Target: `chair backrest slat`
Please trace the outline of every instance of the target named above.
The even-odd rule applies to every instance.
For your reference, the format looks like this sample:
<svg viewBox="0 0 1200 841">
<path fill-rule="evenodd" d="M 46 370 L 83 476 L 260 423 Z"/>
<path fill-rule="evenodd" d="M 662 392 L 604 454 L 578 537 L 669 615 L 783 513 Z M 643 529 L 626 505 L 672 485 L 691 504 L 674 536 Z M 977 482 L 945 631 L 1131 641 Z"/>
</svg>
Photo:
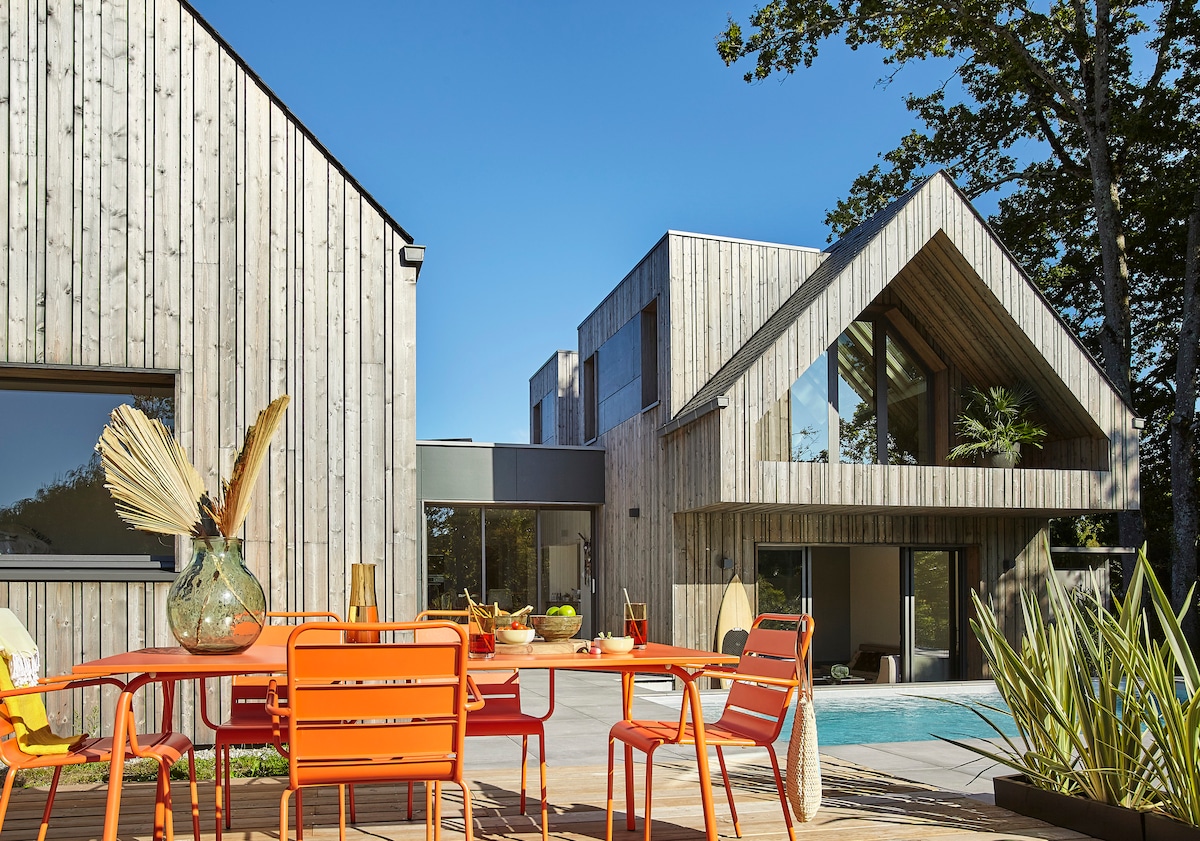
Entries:
<svg viewBox="0 0 1200 841">
<path fill-rule="evenodd" d="M 736 671 L 742 679 L 733 681 L 718 725 L 753 739 L 770 741 L 778 736 L 792 699 L 800 684 L 802 676 L 797 655 L 798 642 L 803 648 L 806 656 L 811 632 L 811 620 L 805 615 L 763 614 L 757 618 L 750 632 Z M 765 620 L 792 626 L 788 631 L 762 627 Z M 772 683 L 753 683 L 755 677 L 769 679 Z"/>
<path fill-rule="evenodd" d="M 418 623 L 321 623 L 301 625 L 292 631 L 288 644 L 289 765 L 294 785 L 373 780 L 378 782 L 430 779 L 460 782 L 467 696 L 465 628 L 449 623 L 420 623 L 446 637 L 444 641 L 357 643 L 328 643 L 329 631 L 378 631 L 385 640 L 404 632 L 416 632 Z"/>
</svg>

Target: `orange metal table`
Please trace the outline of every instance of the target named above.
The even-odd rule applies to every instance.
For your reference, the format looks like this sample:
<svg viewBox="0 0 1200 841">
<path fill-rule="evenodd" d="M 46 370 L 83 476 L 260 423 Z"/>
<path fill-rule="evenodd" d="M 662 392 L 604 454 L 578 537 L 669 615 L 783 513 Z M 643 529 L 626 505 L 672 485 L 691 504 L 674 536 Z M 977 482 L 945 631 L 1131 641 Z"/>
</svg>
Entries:
<svg viewBox="0 0 1200 841">
<path fill-rule="evenodd" d="M 120 694 L 114 726 L 114 747 L 103 837 L 104 841 L 116 841 L 125 743 L 132 714 L 132 695 L 148 683 L 286 671 L 286 645 L 255 645 L 241 653 L 218 655 L 193 655 L 180 648 L 147 648 L 77 664 L 72 671 L 79 676 L 136 675 Z M 708 841 L 718 841 L 699 692 L 694 676 L 706 666 L 736 664 L 737 656 L 651 643 L 645 649 L 617 655 L 497 655 L 491 660 L 470 660 L 470 670 L 533 669 L 562 669 L 615 672 L 622 677 L 622 716 L 629 720 L 633 702 L 634 674 L 670 674 L 683 680 L 694 721 L 701 791 Z M 634 822 L 631 748 L 626 748 L 626 775 L 627 827 L 632 831 Z M 170 714 L 169 694 L 165 717 Z"/>
</svg>

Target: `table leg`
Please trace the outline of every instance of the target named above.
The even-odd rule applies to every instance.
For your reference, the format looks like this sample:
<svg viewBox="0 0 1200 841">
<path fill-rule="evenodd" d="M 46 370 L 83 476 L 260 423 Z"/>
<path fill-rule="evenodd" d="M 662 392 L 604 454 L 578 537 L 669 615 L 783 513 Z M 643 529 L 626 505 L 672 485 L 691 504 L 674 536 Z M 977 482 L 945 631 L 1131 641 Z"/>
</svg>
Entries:
<svg viewBox="0 0 1200 841">
<path fill-rule="evenodd" d="M 685 688 L 690 706 L 696 753 L 707 841 L 718 841 L 715 813 L 712 797 L 711 778 L 707 753 L 707 744 L 700 696 L 696 681 L 696 676 L 682 668 L 672 667 L 671 672 L 684 681 Z"/>
<path fill-rule="evenodd" d="M 629 744 L 623 743 L 626 799 L 626 825 L 628 831 L 633 831 L 635 827 L 634 789 L 633 774 L 633 749 Z M 632 707 L 635 685 L 634 672 L 622 671 L 622 714 L 624 720 L 632 720 Z"/>
</svg>

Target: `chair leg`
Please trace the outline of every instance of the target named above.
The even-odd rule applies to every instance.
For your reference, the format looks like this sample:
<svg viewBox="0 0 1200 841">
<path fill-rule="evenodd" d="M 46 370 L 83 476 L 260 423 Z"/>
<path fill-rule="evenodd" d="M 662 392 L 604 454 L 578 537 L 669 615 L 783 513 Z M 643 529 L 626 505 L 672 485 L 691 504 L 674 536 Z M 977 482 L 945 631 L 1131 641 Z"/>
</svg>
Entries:
<svg viewBox="0 0 1200 841">
<path fill-rule="evenodd" d="M 652 786 L 653 752 L 657 746 L 652 744 L 646 754 L 645 787 L 644 828 L 644 841 L 651 841 L 652 817 Z"/>
<path fill-rule="evenodd" d="M 285 788 L 281 796 L 280 807 L 280 828 L 279 837 L 280 841 L 287 841 L 288 835 L 288 802 L 292 793 L 291 788 Z M 297 826 L 301 823 L 299 816 L 297 819 Z M 297 811 L 299 814 L 299 807 Z"/>
<path fill-rule="evenodd" d="M 426 781 L 424 785 L 425 791 L 425 805 L 426 827 L 426 841 L 432 841 L 433 823 L 433 787 L 429 781 Z"/>
<path fill-rule="evenodd" d="M 159 757 L 159 769 L 160 789 L 162 793 L 161 804 L 164 816 L 163 829 L 163 838 L 167 841 L 174 841 L 173 812 L 173 802 L 171 794 L 169 765 L 164 758 Z"/>
<path fill-rule="evenodd" d="M 520 800 L 520 814 L 526 814 L 526 800 L 527 768 L 528 736 L 523 734 L 522 739 L 521 783 Z"/>
<path fill-rule="evenodd" d="M 295 803 L 296 833 L 297 841 L 303 841 L 303 796 L 302 789 L 297 788 L 295 792 Z"/>
<path fill-rule="evenodd" d="M 200 818 L 197 780 L 194 747 L 188 751 L 189 779 L 189 784 L 191 803 L 192 818 L 194 837 L 194 841 L 200 841 Z"/>
<path fill-rule="evenodd" d="M 346 785 L 337 785 L 338 795 L 338 809 L 339 831 L 339 841 L 345 841 L 346 823 Z"/>
<path fill-rule="evenodd" d="M 542 841 L 548 841 L 548 814 L 545 745 L 544 730 L 539 736 L 539 762 L 540 784 L 541 806 L 541 821 Z"/>
<path fill-rule="evenodd" d="M 56 766 L 53 775 L 38 835 L 38 841 L 44 841 L 47 830 L 52 807 L 63 766 Z M 10 769 L 6 777 L 2 804 L 0 804 L 0 809 L 7 810 L 7 803 L 11 790 L 12 784 L 15 780 L 16 773 Z M 0 813 L 0 824 L 2 824 L 3 813 Z"/>
<path fill-rule="evenodd" d="M 222 841 L 222 834 L 223 828 L 230 828 L 229 818 L 227 813 L 228 803 L 228 793 L 224 775 L 225 771 L 223 758 L 224 750 L 222 745 L 218 744 L 214 746 L 214 782 L 215 812 L 215 841 Z"/>
<path fill-rule="evenodd" d="M 5 776 L 2 791 L 0 794 L 0 831 L 2 828 L 11 796 L 11 792 L 16 779 L 17 774 L 10 769 Z M 43 824 L 47 823 L 49 812 L 49 803 L 43 818 Z"/>
<path fill-rule="evenodd" d="M 717 745 L 716 750 L 733 823 L 736 837 L 741 838 L 740 826 L 724 757 L 722 747 Z"/>
<path fill-rule="evenodd" d="M 626 788 L 626 827 L 628 831 L 635 831 L 634 787 L 633 776 L 633 747 L 624 743 L 625 782 Z"/>
<path fill-rule="evenodd" d="M 434 841 L 441 841 L 441 830 L 443 826 L 444 817 L 443 812 L 443 796 L 444 794 L 441 782 L 434 782 L 434 810 L 435 814 L 434 827 Z"/>
<path fill-rule="evenodd" d="M 614 758 L 615 738 L 610 735 L 609 742 L 607 777 L 606 822 L 606 833 L 605 837 L 606 841 L 612 841 L 613 837 L 613 800 L 614 778 Z"/>
<path fill-rule="evenodd" d="M 407 820 L 410 821 L 413 819 L 413 809 L 414 783 L 410 781 L 407 787 Z"/>
<path fill-rule="evenodd" d="M 779 796 L 788 833 L 789 841 L 795 841 L 793 820 L 787 799 L 785 789 L 776 755 L 772 745 L 768 744 L 766 746 L 772 765 L 777 789 Z"/>
<path fill-rule="evenodd" d="M 473 841 L 473 823 L 471 789 L 465 780 L 460 780 L 459 783 L 461 787 L 463 798 L 464 820 L 465 841 Z"/>
<path fill-rule="evenodd" d="M 349 809 L 350 821 L 352 823 L 357 823 L 355 793 L 353 784 L 349 784 L 348 787 Z"/>
<path fill-rule="evenodd" d="M 223 784 L 225 800 L 225 828 L 231 828 L 232 809 L 231 760 L 231 747 L 225 744 L 222 751 L 223 755 Z M 220 841 L 219 828 L 218 830 L 217 841 Z"/>
</svg>

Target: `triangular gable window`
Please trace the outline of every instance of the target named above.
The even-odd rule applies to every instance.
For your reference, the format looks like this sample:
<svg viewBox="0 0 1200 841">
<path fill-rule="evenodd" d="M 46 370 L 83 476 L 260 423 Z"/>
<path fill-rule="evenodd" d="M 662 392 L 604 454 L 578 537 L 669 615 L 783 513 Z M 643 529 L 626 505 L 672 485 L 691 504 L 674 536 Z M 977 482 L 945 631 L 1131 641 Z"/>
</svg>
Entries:
<svg viewBox="0 0 1200 841">
<path fill-rule="evenodd" d="M 787 459 L 800 462 L 820 462 L 839 461 L 843 463 L 934 464 L 931 412 L 931 374 L 886 320 L 859 319 L 840 336 L 830 352 L 822 353 L 791 387 L 788 401 L 790 421 L 785 427 L 790 434 Z"/>
</svg>

